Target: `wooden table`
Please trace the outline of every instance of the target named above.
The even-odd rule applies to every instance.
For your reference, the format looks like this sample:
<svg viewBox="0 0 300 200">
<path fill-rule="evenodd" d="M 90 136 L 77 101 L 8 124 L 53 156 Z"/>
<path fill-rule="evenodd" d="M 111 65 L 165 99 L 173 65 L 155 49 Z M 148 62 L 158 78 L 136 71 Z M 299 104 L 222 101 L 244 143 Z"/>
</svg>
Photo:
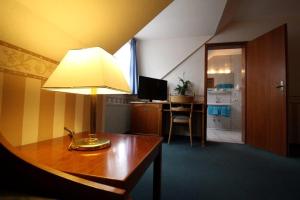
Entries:
<svg viewBox="0 0 300 200">
<path fill-rule="evenodd" d="M 131 191 L 150 164 L 154 161 L 153 186 L 153 199 L 157 200 L 160 199 L 161 194 L 161 146 L 162 138 L 157 136 L 149 136 L 107 133 L 97 133 L 97 137 L 104 137 L 111 140 L 112 144 L 110 148 L 93 151 L 68 151 L 67 149 L 71 139 L 67 136 L 18 147 L 22 155 L 30 158 L 40 163 L 61 171 L 100 183 L 124 189 L 129 192 Z M 85 134 L 80 134 L 79 137 L 80 137 Z"/>
</svg>

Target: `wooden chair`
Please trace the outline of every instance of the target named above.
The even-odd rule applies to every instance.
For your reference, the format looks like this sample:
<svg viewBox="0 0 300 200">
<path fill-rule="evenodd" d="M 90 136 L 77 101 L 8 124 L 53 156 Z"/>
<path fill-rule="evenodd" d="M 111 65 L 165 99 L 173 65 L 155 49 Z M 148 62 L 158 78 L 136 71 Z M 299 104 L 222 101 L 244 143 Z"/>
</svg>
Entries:
<svg viewBox="0 0 300 200">
<path fill-rule="evenodd" d="M 25 196 L 20 199 L 27 199 L 31 196 L 47 198 L 64 199 L 99 199 L 122 200 L 129 200 L 130 198 L 128 192 L 124 189 L 118 188 L 81 178 L 49 167 L 35 162 L 30 159 L 26 158 L 19 153 L 17 148 L 10 145 L 0 133 L 0 159 L 1 163 L 0 178 L 1 176 L 0 186 L 1 190 L 6 191 L 10 194 L 9 198 L 14 199 L 18 199 L 20 193 Z"/>
<path fill-rule="evenodd" d="M 169 98 L 170 108 L 170 127 L 169 134 L 168 143 L 170 143 L 170 141 L 172 133 L 173 124 L 188 124 L 189 126 L 190 143 L 192 147 L 192 116 L 193 110 L 194 96 L 171 96 L 170 94 Z"/>
</svg>

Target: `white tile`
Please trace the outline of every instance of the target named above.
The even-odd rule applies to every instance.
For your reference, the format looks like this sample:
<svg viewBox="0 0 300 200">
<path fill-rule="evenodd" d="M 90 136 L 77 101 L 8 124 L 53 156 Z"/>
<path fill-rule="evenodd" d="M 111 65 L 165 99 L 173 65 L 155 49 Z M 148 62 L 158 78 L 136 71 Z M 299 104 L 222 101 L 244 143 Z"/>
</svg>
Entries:
<svg viewBox="0 0 300 200">
<path fill-rule="evenodd" d="M 225 130 L 211 129 L 207 129 L 207 140 L 210 141 L 225 142 L 238 143 L 242 143 L 241 136 L 241 132 L 235 131 Z"/>
</svg>

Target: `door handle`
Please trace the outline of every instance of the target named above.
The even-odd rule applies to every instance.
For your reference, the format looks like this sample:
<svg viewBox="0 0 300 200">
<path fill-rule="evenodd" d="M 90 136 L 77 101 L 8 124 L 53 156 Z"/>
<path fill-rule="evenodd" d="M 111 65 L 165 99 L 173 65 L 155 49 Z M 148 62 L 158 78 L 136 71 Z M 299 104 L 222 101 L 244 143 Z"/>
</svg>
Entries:
<svg viewBox="0 0 300 200">
<path fill-rule="evenodd" d="M 284 88 L 284 82 L 282 81 L 280 81 L 279 85 L 275 87 L 281 90 L 285 89 Z"/>
</svg>

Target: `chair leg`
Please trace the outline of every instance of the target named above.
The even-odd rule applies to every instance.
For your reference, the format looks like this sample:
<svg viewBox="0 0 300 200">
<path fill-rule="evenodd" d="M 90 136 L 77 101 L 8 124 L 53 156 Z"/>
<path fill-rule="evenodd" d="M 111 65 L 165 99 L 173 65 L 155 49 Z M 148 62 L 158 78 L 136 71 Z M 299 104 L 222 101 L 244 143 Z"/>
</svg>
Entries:
<svg viewBox="0 0 300 200">
<path fill-rule="evenodd" d="M 189 128 L 190 140 L 190 144 L 192 147 L 192 124 L 190 119 L 189 124 Z"/>
<path fill-rule="evenodd" d="M 172 135 L 172 130 L 173 122 L 171 118 L 170 120 L 170 127 L 169 131 L 168 144 L 170 143 L 171 133 Z"/>
</svg>

